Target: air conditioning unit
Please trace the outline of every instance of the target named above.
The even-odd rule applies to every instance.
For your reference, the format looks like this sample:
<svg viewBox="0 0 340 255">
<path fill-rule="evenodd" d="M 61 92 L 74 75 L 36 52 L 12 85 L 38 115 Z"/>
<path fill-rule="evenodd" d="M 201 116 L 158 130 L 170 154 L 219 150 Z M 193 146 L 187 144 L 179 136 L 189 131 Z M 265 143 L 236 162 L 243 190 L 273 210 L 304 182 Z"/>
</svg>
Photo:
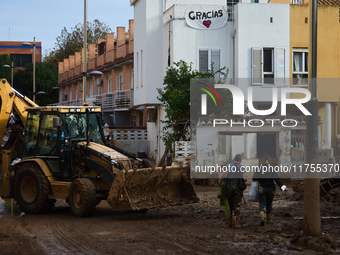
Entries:
<svg viewBox="0 0 340 255">
<path fill-rule="evenodd" d="M 151 106 L 153 107 L 147 107 L 147 122 L 154 122 L 152 123 L 156 122 L 157 118 L 157 110 L 155 106 Z"/>
</svg>

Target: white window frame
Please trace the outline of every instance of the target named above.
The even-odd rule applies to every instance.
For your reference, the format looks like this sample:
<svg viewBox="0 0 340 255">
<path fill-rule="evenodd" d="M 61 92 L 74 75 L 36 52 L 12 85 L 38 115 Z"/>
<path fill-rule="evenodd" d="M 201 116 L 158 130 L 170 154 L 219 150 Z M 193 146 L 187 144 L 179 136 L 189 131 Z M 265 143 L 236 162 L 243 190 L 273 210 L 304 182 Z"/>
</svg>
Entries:
<svg viewBox="0 0 340 255">
<path fill-rule="evenodd" d="M 124 87 L 123 78 L 123 71 L 119 71 L 118 74 L 118 76 L 116 78 L 116 90 L 119 91 L 123 91 Z"/>
<path fill-rule="evenodd" d="M 136 70 L 137 68 L 136 73 L 136 79 L 137 77 L 136 82 L 136 87 L 138 90 L 139 84 L 139 54 L 137 51 L 136 56 L 136 61 L 137 65 Z"/>
<path fill-rule="evenodd" d="M 77 84 L 76 89 L 76 98 L 74 99 L 78 99 L 78 92 L 79 86 Z"/>
<path fill-rule="evenodd" d="M 133 91 L 134 87 L 134 68 L 132 65 L 131 70 L 131 87 L 130 87 Z"/>
<path fill-rule="evenodd" d="M 299 86 L 308 87 L 308 62 L 307 65 L 307 72 L 306 70 L 306 66 L 305 64 L 306 52 L 308 56 L 309 55 L 308 48 L 293 48 L 292 52 L 292 85 L 295 86 Z M 294 71 L 294 53 L 297 52 L 302 53 L 302 71 Z M 305 84 L 298 84 L 300 83 L 294 84 L 294 80 L 295 78 L 293 76 L 296 75 L 307 75 L 307 83 Z M 304 79 L 306 78 L 301 78 Z"/>
<path fill-rule="evenodd" d="M 91 80 L 90 85 L 90 97 L 93 97 L 93 83 Z"/>
<path fill-rule="evenodd" d="M 217 69 L 215 65 L 214 68 L 215 70 L 219 70 L 221 68 L 222 58 L 222 48 L 218 47 L 199 47 L 197 50 L 197 70 L 201 71 L 200 70 L 200 51 L 208 51 L 208 70 L 211 70 L 212 58 L 212 52 L 218 50 L 219 52 L 219 65 Z M 216 74 L 215 77 L 216 81 L 217 80 L 220 78 L 220 74 Z"/>
<path fill-rule="evenodd" d="M 265 79 L 265 75 L 272 75 L 274 79 L 274 48 L 263 48 L 262 50 L 263 54 L 262 55 L 263 59 L 262 64 L 263 62 L 263 75 L 264 79 Z M 271 71 L 268 72 L 264 71 L 265 57 L 264 51 L 270 51 L 271 53 Z M 263 83 L 265 83 L 265 80 L 264 81 L 263 79 Z"/>
<path fill-rule="evenodd" d="M 110 75 L 108 76 L 107 77 L 107 83 L 108 85 L 107 84 L 108 88 L 108 93 L 112 93 L 112 76 Z"/>
<path fill-rule="evenodd" d="M 286 86 L 286 60 L 285 62 L 286 56 L 286 49 L 279 47 L 273 47 L 267 46 L 269 47 L 251 47 L 251 79 L 252 85 L 279 85 Z M 272 65 L 271 72 L 264 72 L 264 50 L 268 50 L 268 49 L 272 50 Z M 265 75 L 273 75 L 273 83 L 264 82 Z M 256 73 L 257 77 L 254 77 Z"/>
<path fill-rule="evenodd" d="M 102 85 L 99 85 L 98 88 L 98 95 L 101 95 L 102 93 Z"/>
<path fill-rule="evenodd" d="M 144 62 L 143 64 L 144 59 L 143 56 L 143 50 L 141 50 L 141 87 L 143 87 L 143 79 L 144 77 L 143 70 L 144 72 L 143 68 L 144 70 L 143 66 Z"/>
</svg>

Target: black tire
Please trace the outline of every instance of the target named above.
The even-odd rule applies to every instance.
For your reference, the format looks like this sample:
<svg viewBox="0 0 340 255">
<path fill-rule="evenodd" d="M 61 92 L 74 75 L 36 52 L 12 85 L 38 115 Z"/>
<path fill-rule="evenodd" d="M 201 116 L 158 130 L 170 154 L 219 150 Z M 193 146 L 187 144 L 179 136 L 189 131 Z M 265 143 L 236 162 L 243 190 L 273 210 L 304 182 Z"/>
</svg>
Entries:
<svg viewBox="0 0 340 255">
<path fill-rule="evenodd" d="M 70 203 L 71 211 L 74 216 L 81 217 L 87 217 L 92 216 L 95 210 L 97 203 L 95 188 L 91 180 L 86 178 L 78 178 L 73 181 L 70 188 L 70 192 L 69 199 Z"/>
<path fill-rule="evenodd" d="M 51 189 L 50 184 L 47 178 L 41 170 L 37 165 L 28 163 L 21 166 L 16 175 L 15 184 L 15 197 L 17 204 L 21 211 L 27 214 L 32 214 L 43 213 L 49 210 L 54 206 L 55 200 L 53 199 L 49 199 L 49 195 L 51 194 Z"/>
</svg>

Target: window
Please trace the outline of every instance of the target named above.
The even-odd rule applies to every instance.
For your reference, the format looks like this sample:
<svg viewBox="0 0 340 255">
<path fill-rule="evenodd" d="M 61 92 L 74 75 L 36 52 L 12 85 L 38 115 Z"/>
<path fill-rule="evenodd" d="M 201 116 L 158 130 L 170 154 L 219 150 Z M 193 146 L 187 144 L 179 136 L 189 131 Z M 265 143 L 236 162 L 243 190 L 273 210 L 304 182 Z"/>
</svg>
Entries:
<svg viewBox="0 0 340 255">
<path fill-rule="evenodd" d="M 78 86 L 76 86 L 76 98 L 74 99 L 78 99 Z"/>
<path fill-rule="evenodd" d="M 98 87 L 98 95 L 101 95 L 102 93 L 102 86 L 100 84 Z"/>
<path fill-rule="evenodd" d="M 12 59 L 15 63 L 16 67 L 25 67 L 26 64 L 32 63 L 32 54 L 12 54 L 10 55 L 11 61 Z"/>
<path fill-rule="evenodd" d="M 238 0 L 227 0 L 227 9 L 228 17 L 228 21 L 233 21 L 234 19 L 234 5 L 238 3 L 240 1 Z"/>
<path fill-rule="evenodd" d="M 285 48 L 252 48 L 252 84 L 255 85 L 271 84 L 274 85 L 285 85 L 286 81 L 285 76 Z"/>
<path fill-rule="evenodd" d="M 121 70 L 118 74 L 116 82 L 117 88 L 116 90 L 118 91 L 122 91 L 123 89 L 123 73 Z"/>
<path fill-rule="evenodd" d="M 308 85 L 308 49 L 293 49 L 293 76 L 292 74 L 293 80 L 293 85 Z"/>
<path fill-rule="evenodd" d="M 131 67 L 131 89 L 134 89 L 134 67 Z"/>
<path fill-rule="evenodd" d="M 141 50 L 141 87 L 143 87 L 143 50 Z"/>
<path fill-rule="evenodd" d="M 70 89 L 70 102 L 72 99 L 72 86 Z"/>
<path fill-rule="evenodd" d="M 90 97 L 93 97 L 93 83 L 91 80 L 90 85 Z"/>
<path fill-rule="evenodd" d="M 273 56 L 273 49 L 270 49 L 266 48 L 264 49 L 263 50 L 263 69 L 264 83 L 271 84 L 275 83 L 274 82 L 274 70 L 273 61 L 274 63 Z"/>
<path fill-rule="evenodd" d="M 108 93 L 111 93 L 112 91 L 112 79 L 111 75 L 109 76 L 107 76 L 108 88 Z"/>
<path fill-rule="evenodd" d="M 57 155 L 57 147 L 56 149 L 57 141 L 57 136 L 58 132 L 57 127 L 52 127 L 54 126 L 50 124 L 53 123 L 53 119 L 54 117 L 58 117 L 58 115 L 47 115 L 41 114 L 40 116 L 41 122 L 40 129 L 38 137 L 38 147 L 36 156 L 37 155 Z"/>
<path fill-rule="evenodd" d="M 206 72 L 212 68 L 216 71 L 220 69 L 220 61 L 221 63 L 220 56 L 220 49 L 215 49 L 210 48 L 206 49 L 199 49 L 198 54 L 199 55 L 198 58 L 198 70 L 204 72 Z M 215 76 L 215 79 L 219 80 L 218 79 L 220 78 L 220 74 L 218 72 Z"/>
<path fill-rule="evenodd" d="M 303 0 L 291 0 L 291 4 L 303 4 Z"/>
<path fill-rule="evenodd" d="M 136 75 L 137 79 L 137 88 L 138 90 L 139 80 L 139 54 L 137 51 L 137 57 L 136 61 L 137 65 Z"/>
</svg>

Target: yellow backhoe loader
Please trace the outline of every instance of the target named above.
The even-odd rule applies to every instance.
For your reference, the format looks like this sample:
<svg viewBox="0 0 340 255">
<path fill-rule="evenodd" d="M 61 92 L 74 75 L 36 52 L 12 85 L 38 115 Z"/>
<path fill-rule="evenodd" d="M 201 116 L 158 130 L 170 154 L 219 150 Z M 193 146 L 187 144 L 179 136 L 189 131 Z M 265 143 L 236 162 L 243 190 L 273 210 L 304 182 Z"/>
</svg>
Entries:
<svg viewBox="0 0 340 255">
<path fill-rule="evenodd" d="M 130 158 L 105 145 L 106 141 L 104 137 L 101 122 L 101 107 L 81 106 L 68 107 L 54 106 L 40 107 L 30 100 L 13 89 L 5 79 L 0 79 L 1 108 L 0 113 L 0 139 L 1 141 L 10 115 L 13 108 L 23 124 L 24 134 L 20 128 L 13 128 L 11 136 L 2 151 L 2 180 L 4 198 L 14 198 L 21 211 L 30 214 L 42 213 L 52 209 L 57 199 L 64 199 L 69 202 L 72 214 L 79 217 L 90 216 L 94 213 L 96 205 L 102 200 L 106 200 L 114 209 L 125 210 L 143 210 L 158 207 L 188 203 L 197 202 L 197 197 L 189 177 L 189 167 L 137 168 Z"/>
</svg>

